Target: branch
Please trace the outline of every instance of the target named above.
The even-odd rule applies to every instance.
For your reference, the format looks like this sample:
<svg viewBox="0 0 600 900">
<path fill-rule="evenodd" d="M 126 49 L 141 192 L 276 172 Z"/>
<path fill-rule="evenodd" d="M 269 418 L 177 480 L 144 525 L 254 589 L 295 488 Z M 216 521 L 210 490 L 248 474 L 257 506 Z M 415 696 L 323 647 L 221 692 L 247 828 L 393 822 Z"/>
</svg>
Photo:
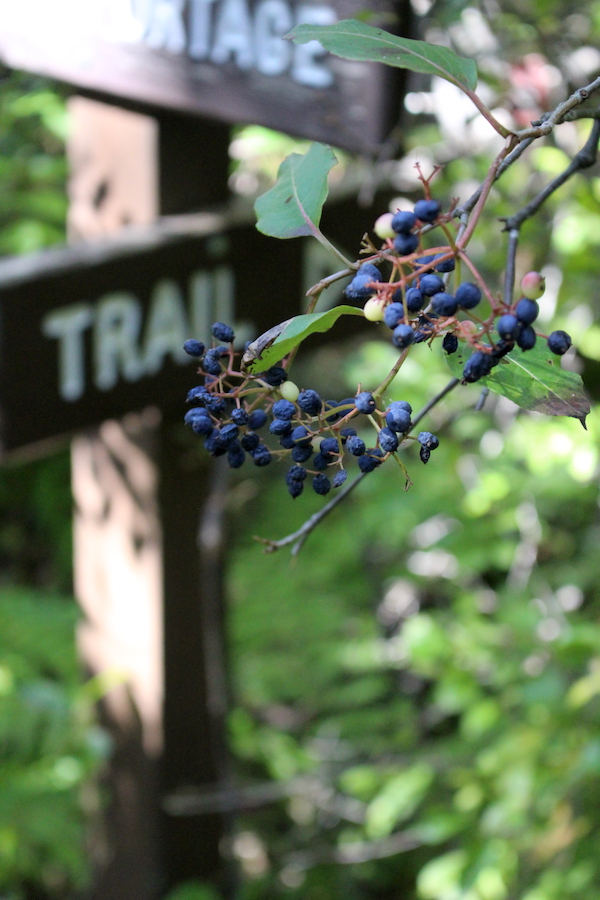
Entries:
<svg viewBox="0 0 600 900">
<path fill-rule="evenodd" d="M 564 171 L 549 183 L 534 199 L 513 216 L 503 219 L 505 226 L 504 230 L 518 232 L 523 222 L 532 217 L 549 197 L 570 178 L 580 170 L 591 167 L 596 162 L 598 151 L 598 143 L 600 139 L 600 120 L 595 119 L 590 134 L 585 144 Z"/>
</svg>

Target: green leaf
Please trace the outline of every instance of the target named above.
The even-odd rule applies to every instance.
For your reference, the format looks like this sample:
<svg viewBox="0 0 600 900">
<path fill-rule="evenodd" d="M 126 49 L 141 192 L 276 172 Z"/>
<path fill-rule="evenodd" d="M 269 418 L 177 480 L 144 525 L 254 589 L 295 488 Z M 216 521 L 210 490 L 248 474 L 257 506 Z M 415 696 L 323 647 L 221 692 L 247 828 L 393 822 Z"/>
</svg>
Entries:
<svg viewBox="0 0 600 900">
<path fill-rule="evenodd" d="M 264 371 L 279 361 L 310 335 L 314 333 L 328 331 L 341 315 L 353 315 L 364 316 L 363 309 L 346 305 L 340 305 L 323 312 L 300 315 L 287 320 L 259 337 L 247 349 L 242 362 L 247 372 L 255 373 Z"/>
<path fill-rule="evenodd" d="M 577 374 L 563 369 L 558 358 L 551 355 L 546 346 L 538 345 L 531 350 L 525 351 L 515 348 L 492 371 L 490 375 L 477 383 L 503 395 L 525 409 L 555 416 L 570 416 L 579 419 L 585 429 L 585 419 L 590 410 L 590 404 L 583 390 L 582 378 Z M 460 345 L 457 352 L 446 356 L 447 363 L 452 373 L 457 377 L 461 377 L 464 366 L 472 351 L 468 345 Z"/>
<path fill-rule="evenodd" d="M 291 153 L 281 164 L 275 185 L 256 200 L 257 229 L 268 236 L 285 239 L 309 235 L 320 237 L 318 226 L 323 206 L 328 192 L 327 178 L 329 171 L 337 164 L 337 160 L 330 147 L 319 143 L 313 143 L 306 154 Z"/>
<path fill-rule="evenodd" d="M 302 24 L 297 26 L 286 36 L 301 44 L 316 39 L 330 52 L 347 59 L 381 63 L 415 72 L 442 77 L 464 90 L 473 91 L 477 84 L 477 69 L 474 61 L 459 56 L 446 47 L 430 44 L 426 42 L 402 38 L 356 20 L 351 19 L 325 26 Z"/>
</svg>

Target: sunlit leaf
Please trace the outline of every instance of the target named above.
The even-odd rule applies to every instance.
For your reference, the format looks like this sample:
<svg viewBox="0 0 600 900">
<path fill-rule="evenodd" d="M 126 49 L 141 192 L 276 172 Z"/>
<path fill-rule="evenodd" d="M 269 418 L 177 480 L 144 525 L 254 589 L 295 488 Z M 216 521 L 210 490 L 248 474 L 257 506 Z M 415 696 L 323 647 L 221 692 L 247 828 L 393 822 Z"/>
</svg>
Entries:
<svg viewBox="0 0 600 900">
<path fill-rule="evenodd" d="M 278 238 L 285 239 L 309 235 L 317 235 L 322 210 L 328 191 L 327 179 L 329 171 L 337 164 L 337 160 L 330 147 L 319 143 L 313 143 L 306 154 L 291 153 L 281 164 L 275 185 L 256 200 L 257 229 L 264 234 Z"/>
<path fill-rule="evenodd" d="M 507 397 L 524 409 L 555 416 L 570 416 L 579 419 L 584 427 L 586 417 L 590 411 L 590 404 L 583 390 L 583 382 L 578 374 L 562 368 L 559 359 L 551 354 L 546 347 L 539 344 L 531 350 L 525 351 L 515 348 L 492 371 L 490 375 L 477 383 Z M 463 343 L 455 354 L 446 355 L 447 364 L 455 377 L 461 377 L 465 363 L 471 354 L 471 348 Z"/>
<path fill-rule="evenodd" d="M 397 823 L 410 817 L 420 803 L 430 786 L 433 779 L 433 771 L 431 767 L 423 763 L 419 763 L 403 771 L 391 778 L 367 808 L 365 827 L 367 835 L 371 838 L 382 838 L 391 832 Z"/>
<path fill-rule="evenodd" d="M 477 72 L 475 62 L 457 55 L 449 48 L 420 41 L 403 38 L 355 20 L 351 19 L 328 25 L 299 24 L 288 34 L 297 44 L 317 40 L 330 52 L 347 59 L 372 62 L 379 62 L 420 73 L 442 77 L 464 90 L 473 90 L 477 84 Z"/>
<path fill-rule="evenodd" d="M 247 349 L 244 359 L 246 370 L 252 373 L 264 371 L 279 361 L 298 345 L 313 333 L 326 332 L 332 327 L 341 315 L 364 316 L 363 309 L 346 305 L 341 305 L 320 313 L 303 314 L 289 319 L 257 338 Z"/>
</svg>

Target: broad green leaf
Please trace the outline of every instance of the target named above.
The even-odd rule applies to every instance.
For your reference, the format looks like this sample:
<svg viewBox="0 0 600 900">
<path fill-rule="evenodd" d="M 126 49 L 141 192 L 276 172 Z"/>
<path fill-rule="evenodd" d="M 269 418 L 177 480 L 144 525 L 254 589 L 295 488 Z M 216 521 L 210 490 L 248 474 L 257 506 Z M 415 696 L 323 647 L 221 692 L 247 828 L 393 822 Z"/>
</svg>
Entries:
<svg viewBox="0 0 600 900">
<path fill-rule="evenodd" d="M 590 410 L 590 405 L 584 393 L 582 379 L 578 374 L 563 369 L 558 358 L 552 355 L 546 347 L 539 344 L 531 350 L 525 351 L 515 348 L 492 371 L 490 375 L 477 383 L 503 395 L 525 409 L 555 416 L 570 416 L 579 419 L 585 428 L 585 420 Z M 461 377 L 465 362 L 471 354 L 471 348 L 461 344 L 457 352 L 446 356 L 448 366 L 456 377 Z"/>
<path fill-rule="evenodd" d="M 442 77 L 464 90 L 474 90 L 477 84 L 477 69 L 474 61 L 459 56 L 448 48 L 424 42 L 400 37 L 350 18 L 327 26 L 304 24 L 298 25 L 286 36 L 301 44 L 316 39 L 331 53 L 347 59 L 381 63 L 415 72 Z"/>
<path fill-rule="evenodd" d="M 268 236 L 285 239 L 309 235 L 320 236 L 318 227 L 324 202 L 328 194 L 327 176 L 332 167 L 337 164 L 337 160 L 330 147 L 319 143 L 313 143 L 306 154 L 291 153 L 281 164 L 275 185 L 256 200 L 257 229 Z"/>
<path fill-rule="evenodd" d="M 433 780 L 434 774 L 430 766 L 424 763 L 418 763 L 397 774 L 389 780 L 367 808 L 365 820 L 365 830 L 369 838 L 376 839 L 384 837 L 391 833 L 396 824 L 409 818 L 414 812 L 423 799 Z"/>
<path fill-rule="evenodd" d="M 353 315 L 364 316 L 363 309 L 346 305 L 341 305 L 320 313 L 304 314 L 292 318 L 261 336 L 248 347 L 244 359 L 246 370 L 251 373 L 255 373 L 264 371 L 279 361 L 304 340 L 313 333 L 328 331 L 341 315 Z"/>
</svg>

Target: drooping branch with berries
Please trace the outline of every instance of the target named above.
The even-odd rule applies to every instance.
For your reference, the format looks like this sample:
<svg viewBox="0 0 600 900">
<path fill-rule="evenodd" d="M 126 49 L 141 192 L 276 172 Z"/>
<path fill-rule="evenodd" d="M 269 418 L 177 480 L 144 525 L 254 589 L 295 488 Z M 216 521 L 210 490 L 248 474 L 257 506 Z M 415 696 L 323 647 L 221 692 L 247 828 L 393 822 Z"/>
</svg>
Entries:
<svg viewBox="0 0 600 900">
<path fill-rule="evenodd" d="M 600 78 L 578 91 L 529 128 L 513 133 L 500 124 L 475 93 L 477 78 L 474 64 L 445 48 L 400 38 L 352 20 L 331 26 L 298 26 L 290 35 L 297 42 L 318 39 L 329 52 L 352 59 L 375 61 L 445 78 L 465 92 L 505 142 L 480 186 L 464 204 L 446 207 L 431 194 L 436 171 L 427 176 L 419 170 L 424 196 L 413 208 L 382 214 L 374 224 L 373 236 L 365 236 L 357 262 L 345 259 L 320 231 L 319 223 L 327 192 L 328 173 L 337 161 L 330 147 L 314 143 L 305 155 L 291 154 L 280 167 L 276 184 L 256 202 L 258 230 L 281 239 L 311 235 L 340 257 L 343 268 L 310 289 L 308 312 L 276 325 L 236 353 L 233 329 L 225 323 L 213 324 L 211 348 L 196 340 L 186 342 L 185 349 L 199 360 L 203 383 L 189 391 L 185 422 L 204 439 L 204 448 L 213 456 L 226 455 L 231 468 L 240 468 L 248 458 L 256 466 L 287 460 L 285 480 L 292 499 L 298 497 L 309 483 L 318 495 L 337 494 L 295 533 L 277 541 L 262 541 L 269 552 L 290 544 L 295 555 L 311 532 L 370 473 L 391 459 L 401 468 L 406 488 L 411 482 L 399 452 L 416 441 L 424 465 L 440 442 L 430 431 L 413 432 L 428 412 L 458 385 L 479 382 L 529 410 L 578 418 L 584 426 L 589 407 L 579 375 L 562 368 L 557 360 L 571 347 L 571 337 L 561 329 L 542 335 L 535 326 L 545 285 L 541 273 L 529 272 L 521 279 L 519 295 L 514 294 L 516 252 L 521 225 L 536 213 L 557 188 L 596 160 L 600 128 L 596 110 L 589 110 L 592 126 L 588 140 L 569 166 L 521 210 L 503 221 L 508 237 L 503 291 L 487 284 L 469 255 L 468 247 L 496 181 L 533 144 L 576 113 L 583 118 L 581 106 L 600 86 Z M 302 341 L 313 333 L 330 331 L 341 316 L 354 315 L 387 327 L 399 356 L 386 378 L 370 390 L 359 384 L 354 396 L 337 401 L 324 399 L 312 388 L 292 382 L 290 370 Z M 409 400 L 388 402 L 388 390 L 416 345 L 440 343 L 453 378 L 415 417 Z M 345 291 L 346 304 L 315 313 L 321 292 L 332 283 L 351 276 Z M 352 462 L 360 470 L 356 478 L 345 484 Z M 372 429 L 371 441 L 363 439 L 367 421 Z"/>
</svg>

